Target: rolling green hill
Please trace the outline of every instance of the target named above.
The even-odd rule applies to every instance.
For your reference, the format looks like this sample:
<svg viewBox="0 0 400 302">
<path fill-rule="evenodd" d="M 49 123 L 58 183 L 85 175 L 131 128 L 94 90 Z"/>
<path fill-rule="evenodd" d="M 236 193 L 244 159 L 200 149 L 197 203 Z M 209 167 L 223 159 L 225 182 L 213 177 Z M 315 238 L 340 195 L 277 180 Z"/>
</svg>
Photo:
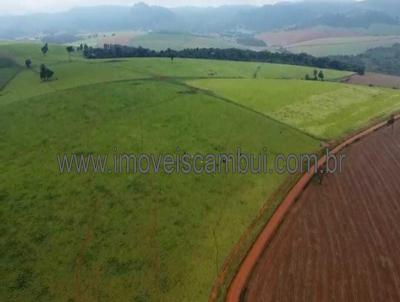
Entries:
<svg viewBox="0 0 400 302">
<path fill-rule="evenodd" d="M 173 63 L 168 59 L 84 60 L 76 53 L 70 63 L 64 47 L 51 45 L 47 56 L 40 53 L 40 44 L 0 44 L 0 56 L 13 59 L 22 69 L 0 92 L 0 230 L 0 301 L 98 301 L 99 297 L 108 301 L 206 301 L 213 282 L 232 248 L 263 207 L 266 209 L 259 227 L 270 216 L 283 196 L 276 191 L 297 177 L 286 174 L 209 174 L 151 173 L 144 175 L 128 173 L 106 173 L 60 174 L 56 155 L 70 154 L 87 155 L 107 155 L 148 153 L 158 155 L 169 153 L 177 155 L 235 153 L 239 147 L 243 152 L 257 154 L 268 149 L 268 164 L 273 165 L 273 154 L 320 152 L 321 142 L 309 134 L 333 137 L 366 124 L 371 119 L 396 108 L 394 92 L 378 89 L 358 88 L 341 84 L 299 81 L 306 72 L 311 74 L 310 68 L 282 65 L 221 61 L 176 59 Z M 54 79 L 44 82 L 39 80 L 38 67 L 43 63 L 55 71 Z M 336 79 L 351 73 L 326 70 L 326 79 Z M 351 115 L 346 101 L 361 108 L 360 114 Z M 22 66 L 26 58 L 32 58 L 33 67 L 29 70 Z M 310 116 L 312 124 L 308 124 L 302 115 Z M 207 164 L 199 161 L 200 168 Z"/>
</svg>

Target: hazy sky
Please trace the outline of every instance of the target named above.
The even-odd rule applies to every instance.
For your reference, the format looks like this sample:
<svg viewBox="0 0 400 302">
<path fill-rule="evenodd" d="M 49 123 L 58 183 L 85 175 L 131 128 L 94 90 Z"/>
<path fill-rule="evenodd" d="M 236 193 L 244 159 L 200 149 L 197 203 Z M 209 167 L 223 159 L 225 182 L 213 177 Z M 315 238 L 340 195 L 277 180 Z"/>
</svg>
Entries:
<svg viewBox="0 0 400 302">
<path fill-rule="evenodd" d="M 88 6 L 108 4 L 121 5 L 132 5 L 137 2 L 147 2 L 145 3 L 165 6 L 188 6 L 192 5 L 201 6 L 216 6 L 226 4 L 246 4 L 259 5 L 278 2 L 284 0 L 185 0 L 127 0 L 0 0 L 0 14 L 19 14 L 35 12 L 45 12 L 62 11 L 77 6 Z"/>
</svg>

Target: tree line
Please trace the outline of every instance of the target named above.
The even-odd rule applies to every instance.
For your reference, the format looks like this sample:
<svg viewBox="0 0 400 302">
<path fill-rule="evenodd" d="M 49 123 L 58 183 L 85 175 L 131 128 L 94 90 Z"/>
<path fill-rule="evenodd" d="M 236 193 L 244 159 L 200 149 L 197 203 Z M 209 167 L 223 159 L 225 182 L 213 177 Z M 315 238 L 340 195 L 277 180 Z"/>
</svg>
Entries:
<svg viewBox="0 0 400 302">
<path fill-rule="evenodd" d="M 86 58 L 91 59 L 119 58 L 126 57 L 164 57 L 173 59 L 178 58 L 208 59 L 221 60 L 260 62 L 307 66 L 330 69 L 353 71 L 361 74 L 365 74 L 365 64 L 360 61 L 342 61 L 327 57 L 318 58 L 304 53 L 300 54 L 286 53 L 277 53 L 266 51 L 257 51 L 232 48 L 227 49 L 211 48 L 198 48 L 179 50 L 179 51 L 170 49 L 157 51 L 141 47 L 134 47 L 110 44 L 104 44 L 104 48 L 94 48 L 83 45 L 83 54 Z"/>
</svg>

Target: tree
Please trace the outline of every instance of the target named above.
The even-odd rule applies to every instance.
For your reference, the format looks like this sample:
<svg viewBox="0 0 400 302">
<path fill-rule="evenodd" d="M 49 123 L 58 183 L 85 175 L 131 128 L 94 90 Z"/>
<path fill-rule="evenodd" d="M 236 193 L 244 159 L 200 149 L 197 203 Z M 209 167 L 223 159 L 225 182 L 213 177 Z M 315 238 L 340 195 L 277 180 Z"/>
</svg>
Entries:
<svg viewBox="0 0 400 302">
<path fill-rule="evenodd" d="M 318 78 L 322 81 L 324 81 L 324 74 L 322 70 L 320 70 L 318 74 Z"/>
<path fill-rule="evenodd" d="M 69 61 L 71 61 L 71 55 L 75 50 L 73 46 L 67 46 L 66 49 L 68 53 L 69 57 Z"/>
<path fill-rule="evenodd" d="M 87 55 L 89 48 L 87 44 L 84 44 L 83 46 L 83 50 L 85 57 Z"/>
<path fill-rule="evenodd" d="M 41 64 L 40 67 L 40 77 L 42 81 L 45 81 L 46 79 L 46 66 L 43 64 Z"/>
<path fill-rule="evenodd" d="M 55 73 L 43 64 L 41 64 L 40 69 L 40 77 L 42 81 L 46 81 L 50 79 L 54 74 Z"/>
<path fill-rule="evenodd" d="M 305 80 L 309 81 L 310 79 L 311 81 L 311 78 L 308 73 L 307 75 L 306 73 Z"/>
<path fill-rule="evenodd" d="M 26 59 L 25 62 L 25 64 L 27 68 L 31 68 L 32 61 L 30 60 L 32 59 Z"/>
<path fill-rule="evenodd" d="M 48 44 L 46 42 L 45 44 L 41 49 L 42 52 L 45 56 L 49 50 Z"/>
<path fill-rule="evenodd" d="M 314 69 L 313 73 L 314 75 L 314 80 L 318 80 L 318 70 Z"/>
</svg>

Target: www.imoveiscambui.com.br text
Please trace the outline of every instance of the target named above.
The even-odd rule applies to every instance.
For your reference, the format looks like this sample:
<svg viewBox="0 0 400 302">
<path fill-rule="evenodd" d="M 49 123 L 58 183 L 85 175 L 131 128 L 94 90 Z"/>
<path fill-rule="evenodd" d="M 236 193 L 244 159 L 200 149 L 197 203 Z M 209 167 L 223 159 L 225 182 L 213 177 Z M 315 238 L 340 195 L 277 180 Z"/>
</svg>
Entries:
<svg viewBox="0 0 400 302">
<path fill-rule="evenodd" d="M 236 152 L 228 153 L 206 153 L 208 154 L 181 152 L 178 148 L 176 153 L 161 153 L 163 154 L 143 153 L 85 154 L 83 153 L 58 154 L 56 157 L 59 173 L 63 174 L 141 174 L 143 175 L 152 173 L 157 174 L 214 174 L 283 174 L 287 173 L 292 174 L 308 172 L 314 169 L 316 173 L 324 173 L 328 174 L 341 172 L 345 158 L 344 154 L 337 156 L 332 154 L 326 149 L 327 163 L 323 171 L 318 171 L 318 160 L 319 158 L 317 154 L 269 154 L 267 148 L 257 154 L 243 152 L 239 147 Z"/>
</svg>

